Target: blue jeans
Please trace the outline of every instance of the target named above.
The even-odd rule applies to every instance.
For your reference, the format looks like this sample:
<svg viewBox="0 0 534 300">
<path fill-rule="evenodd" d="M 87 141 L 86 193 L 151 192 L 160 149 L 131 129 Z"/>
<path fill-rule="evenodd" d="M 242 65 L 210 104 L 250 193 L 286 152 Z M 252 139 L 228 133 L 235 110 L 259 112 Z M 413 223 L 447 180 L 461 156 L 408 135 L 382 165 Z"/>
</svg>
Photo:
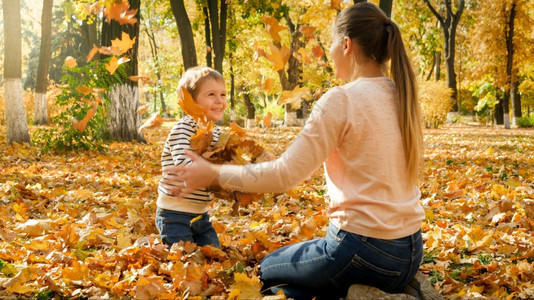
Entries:
<svg viewBox="0 0 534 300">
<path fill-rule="evenodd" d="M 367 237 L 340 230 L 331 224 L 325 238 L 288 245 L 273 252 L 264 258 L 260 265 L 260 278 L 264 284 L 264 289 L 268 289 L 275 294 L 281 288 L 288 298 L 303 299 L 338 299 L 346 296 L 349 286 L 356 283 L 374 286 L 388 292 L 400 292 L 404 286 L 408 284 L 417 272 L 422 258 L 423 243 L 420 230 L 407 237 L 391 240 L 385 240 Z"/>
<path fill-rule="evenodd" d="M 157 208 L 155 222 L 163 242 L 168 245 L 171 245 L 180 241 L 188 241 L 196 243 L 199 246 L 212 245 L 220 248 L 220 245 L 217 234 L 210 221 L 208 213 L 205 213 L 200 215 L 191 213 L 168 210 Z M 191 221 L 201 215 L 201 218 L 191 223 Z"/>
</svg>

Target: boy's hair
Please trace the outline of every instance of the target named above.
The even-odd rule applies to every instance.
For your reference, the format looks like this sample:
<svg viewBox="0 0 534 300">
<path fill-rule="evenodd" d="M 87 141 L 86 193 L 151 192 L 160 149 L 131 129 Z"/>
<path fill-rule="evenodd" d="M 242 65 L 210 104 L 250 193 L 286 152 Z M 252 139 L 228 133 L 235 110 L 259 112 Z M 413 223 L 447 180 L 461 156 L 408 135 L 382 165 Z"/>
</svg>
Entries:
<svg viewBox="0 0 534 300">
<path fill-rule="evenodd" d="M 179 98 L 183 98 L 182 87 L 184 87 L 192 96 L 195 100 L 198 93 L 198 89 L 201 84 L 207 79 L 211 79 L 218 80 L 224 82 L 223 76 L 217 71 L 209 67 L 203 66 L 198 66 L 187 69 L 182 77 L 179 81 L 177 92 Z"/>
</svg>

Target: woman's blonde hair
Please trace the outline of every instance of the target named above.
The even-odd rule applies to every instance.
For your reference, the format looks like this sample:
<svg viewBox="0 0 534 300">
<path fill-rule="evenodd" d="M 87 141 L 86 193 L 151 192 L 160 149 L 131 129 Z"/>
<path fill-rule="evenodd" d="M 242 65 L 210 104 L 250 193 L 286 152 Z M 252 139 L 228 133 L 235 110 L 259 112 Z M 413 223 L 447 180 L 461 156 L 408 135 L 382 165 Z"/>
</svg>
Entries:
<svg viewBox="0 0 534 300">
<path fill-rule="evenodd" d="M 380 8 L 368 2 L 360 2 L 342 11 L 337 17 L 334 28 L 335 33 L 343 37 L 348 37 L 356 43 L 367 58 L 375 60 L 379 64 L 384 65 L 390 60 L 390 76 L 395 84 L 399 106 L 399 116 L 400 128 L 403 139 L 409 174 L 412 183 L 416 184 L 419 170 L 423 160 L 423 135 L 421 121 L 421 116 L 417 93 L 416 77 L 404 46 L 399 28 Z"/>
<path fill-rule="evenodd" d="M 191 95 L 195 100 L 198 93 L 198 89 L 203 82 L 208 79 L 213 79 L 224 83 L 224 79 L 222 75 L 217 71 L 209 67 L 205 66 L 198 66 L 187 69 L 186 71 L 179 81 L 178 86 L 177 92 L 180 99 L 183 98 L 182 87 L 186 89 Z"/>
</svg>

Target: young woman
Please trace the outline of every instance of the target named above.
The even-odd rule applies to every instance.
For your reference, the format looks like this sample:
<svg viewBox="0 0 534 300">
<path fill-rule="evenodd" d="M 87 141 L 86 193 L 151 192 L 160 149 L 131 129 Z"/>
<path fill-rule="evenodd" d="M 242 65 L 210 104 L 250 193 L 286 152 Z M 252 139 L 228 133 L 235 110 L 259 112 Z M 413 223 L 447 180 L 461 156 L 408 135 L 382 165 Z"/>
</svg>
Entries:
<svg viewBox="0 0 534 300">
<path fill-rule="evenodd" d="M 301 182 L 323 163 L 328 195 L 330 200 L 328 214 L 330 222 L 326 237 L 283 247 L 266 256 L 260 266 L 260 277 L 266 289 L 283 289 L 288 297 L 299 299 L 323 298 L 332 299 L 346 296 L 349 285 L 357 283 L 371 285 L 388 292 L 399 292 L 415 276 L 421 261 L 423 244 L 420 229 L 424 214 L 417 185 L 418 170 L 423 158 L 423 141 L 415 77 L 397 26 L 375 5 L 366 2 L 355 5 L 341 12 L 336 19 L 330 53 L 336 68 L 336 76 L 347 81 L 346 85 L 331 88 L 316 104 L 301 133 L 279 159 L 271 162 L 242 166 L 211 164 L 191 153 L 187 155 L 195 162 L 187 167 L 179 169 L 181 173 L 177 180 L 185 181 L 191 189 L 217 183 L 224 188 L 252 192 L 282 192 Z M 390 62 L 389 77 L 385 75 L 387 62 Z M 178 187 L 174 192 L 181 193 Z"/>
<path fill-rule="evenodd" d="M 186 194 L 174 196 L 161 182 L 158 188 L 157 210 L 155 222 L 163 242 L 170 245 L 180 241 L 192 241 L 200 246 L 209 245 L 220 246 L 217 235 L 209 219 L 208 211 L 211 200 L 210 193 L 204 189 L 191 190 Z M 215 70 L 207 67 L 194 67 L 187 70 L 179 82 L 178 93 L 179 97 L 184 97 L 182 90 L 184 88 L 189 92 L 196 103 L 204 109 L 206 119 L 210 121 L 220 121 L 227 106 L 225 83 L 221 74 Z M 166 141 L 161 157 L 161 163 L 163 168 L 171 166 L 185 166 L 192 162 L 185 154 L 185 150 L 190 149 L 190 138 L 196 134 L 198 124 L 191 116 L 186 115 L 173 126 Z M 213 130 L 212 147 L 217 142 L 220 132 L 220 128 L 216 126 Z"/>
</svg>

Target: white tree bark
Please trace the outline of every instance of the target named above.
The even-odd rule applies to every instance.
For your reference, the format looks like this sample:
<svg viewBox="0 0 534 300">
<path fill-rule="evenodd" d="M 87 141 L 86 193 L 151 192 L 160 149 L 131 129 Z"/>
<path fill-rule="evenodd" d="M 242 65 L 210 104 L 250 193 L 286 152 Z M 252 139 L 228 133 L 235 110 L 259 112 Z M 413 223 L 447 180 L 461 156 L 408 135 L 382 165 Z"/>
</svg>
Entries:
<svg viewBox="0 0 534 300">
<path fill-rule="evenodd" d="M 7 144 L 10 145 L 14 142 L 20 143 L 25 142 L 30 143 L 26 114 L 22 94 L 22 82 L 20 78 L 4 78 L 5 111 L 6 125 Z"/>
<path fill-rule="evenodd" d="M 295 111 L 287 111 L 286 109 L 284 117 L 284 125 L 287 126 L 299 126 L 299 123 L 297 117 L 297 112 Z"/>
<path fill-rule="evenodd" d="M 36 91 L 35 95 L 34 106 L 34 124 L 47 124 L 48 122 L 47 109 L 47 97 L 46 93 L 37 93 Z"/>
<path fill-rule="evenodd" d="M 132 142 L 130 141 L 135 140 L 142 142 L 146 142 L 146 141 L 143 135 L 138 133 L 137 130 L 141 125 L 141 115 L 136 112 L 139 105 L 139 94 L 138 87 L 125 84 L 113 86 L 109 94 L 111 101 L 111 106 L 109 109 L 110 118 L 109 123 L 109 128 L 112 138 L 118 141 Z"/>
</svg>

